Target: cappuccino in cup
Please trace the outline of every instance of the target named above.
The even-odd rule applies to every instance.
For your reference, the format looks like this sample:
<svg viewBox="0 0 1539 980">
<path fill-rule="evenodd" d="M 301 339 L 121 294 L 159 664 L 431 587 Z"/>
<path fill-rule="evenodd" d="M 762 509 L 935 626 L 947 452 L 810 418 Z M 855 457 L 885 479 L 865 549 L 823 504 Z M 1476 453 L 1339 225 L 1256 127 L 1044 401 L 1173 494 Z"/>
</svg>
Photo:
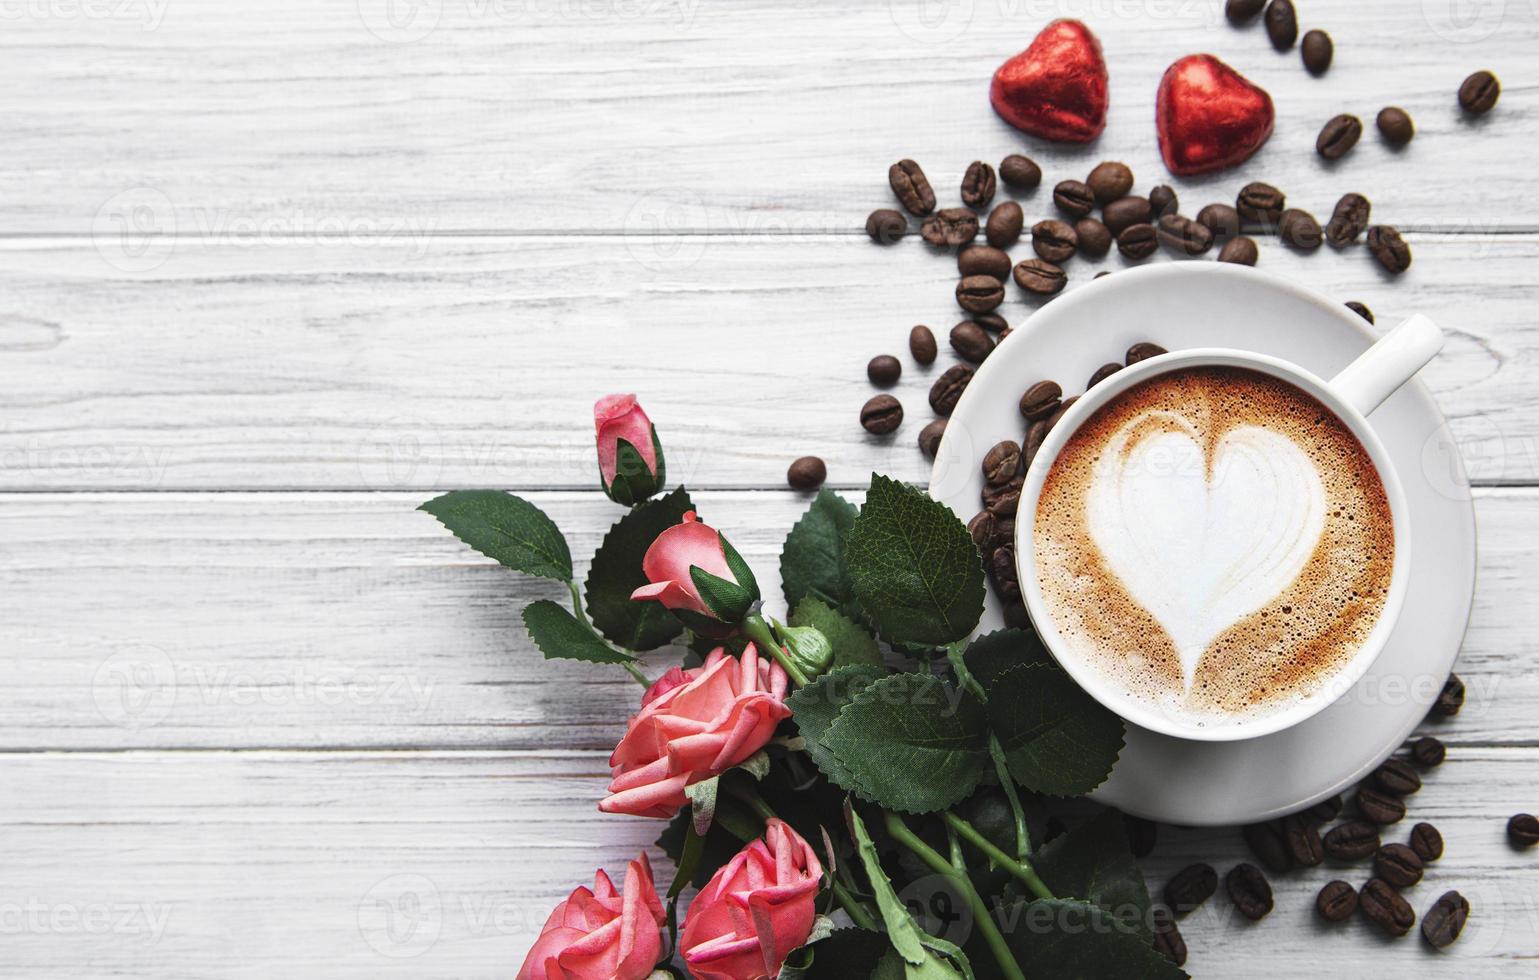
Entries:
<svg viewBox="0 0 1539 980">
<path fill-rule="evenodd" d="M 1386 488 L 1367 449 L 1332 410 L 1287 380 L 1243 367 L 1198 365 L 1153 376 L 1117 395 L 1080 424 L 1053 459 L 1036 502 L 1033 553 L 1042 602 L 1054 621 L 1064 652 L 1097 671 L 1126 696 L 1199 725 L 1273 713 L 1315 693 L 1362 650 L 1385 608 L 1395 568 L 1395 532 Z"/>
</svg>

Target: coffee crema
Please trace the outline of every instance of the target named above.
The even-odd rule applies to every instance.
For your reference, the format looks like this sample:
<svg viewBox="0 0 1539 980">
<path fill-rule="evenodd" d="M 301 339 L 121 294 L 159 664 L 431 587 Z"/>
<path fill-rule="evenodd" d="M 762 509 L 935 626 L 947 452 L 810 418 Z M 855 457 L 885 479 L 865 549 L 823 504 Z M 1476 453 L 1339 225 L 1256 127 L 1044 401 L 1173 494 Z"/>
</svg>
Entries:
<svg viewBox="0 0 1539 980">
<path fill-rule="evenodd" d="M 1198 723 L 1276 711 L 1315 691 L 1362 648 L 1384 608 L 1394 567 L 1394 534 L 1387 492 L 1367 451 L 1342 420 L 1315 398 L 1284 380 L 1244 368 L 1200 367 L 1173 371 L 1141 382 L 1100 408 L 1078 428 L 1052 463 L 1036 508 L 1033 548 L 1042 597 L 1071 656 L 1095 667 L 1130 696 Z"/>
</svg>

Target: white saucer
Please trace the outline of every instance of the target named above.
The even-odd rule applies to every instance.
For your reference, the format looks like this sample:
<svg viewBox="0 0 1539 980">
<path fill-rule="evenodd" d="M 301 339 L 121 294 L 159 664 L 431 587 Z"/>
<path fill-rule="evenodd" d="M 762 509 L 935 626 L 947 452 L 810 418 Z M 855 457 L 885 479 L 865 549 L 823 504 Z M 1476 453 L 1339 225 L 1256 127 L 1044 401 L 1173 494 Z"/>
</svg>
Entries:
<svg viewBox="0 0 1539 980">
<path fill-rule="evenodd" d="M 1474 508 L 1457 447 L 1425 385 L 1413 380 L 1370 417 L 1404 484 L 1412 527 L 1411 581 L 1401 621 L 1370 671 L 1339 701 L 1292 729 L 1238 742 L 1195 742 L 1168 737 L 1129 725 L 1120 761 L 1093 798 L 1138 816 L 1181 825 L 1241 825 L 1291 812 L 1351 787 L 1404 742 L 1426 713 L 1456 659 L 1472 605 L 1476 564 Z M 1195 261 L 1146 266 L 1117 272 L 1052 300 L 1012 332 L 979 369 L 952 416 L 935 463 L 930 492 L 968 521 L 980 508 L 981 456 L 996 441 L 1023 438 L 1020 393 L 1038 379 L 1056 379 L 1068 393 L 1080 393 L 1092 372 L 1141 340 L 1173 350 L 1206 346 L 1241 348 L 1289 359 L 1328 379 L 1366 349 L 1379 334 L 1349 309 L 1288 280 L 1237 265 Z M 1002 628 L 1002 616 L 991 591 L 979 632 Z"/>
</svg>

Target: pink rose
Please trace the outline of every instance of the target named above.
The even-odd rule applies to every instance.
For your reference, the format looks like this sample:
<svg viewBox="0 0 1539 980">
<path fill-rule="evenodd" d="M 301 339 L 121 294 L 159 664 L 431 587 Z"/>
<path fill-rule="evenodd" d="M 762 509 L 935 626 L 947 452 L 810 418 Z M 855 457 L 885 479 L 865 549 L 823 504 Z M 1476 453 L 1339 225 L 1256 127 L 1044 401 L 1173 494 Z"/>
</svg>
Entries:
<svg viewBox="0 0 1539 980">
<path fill-rule="evenodd" d="M 776 662 L 761 657 L 751 643 L 737 659 L 718 648 L 710 653 L 703 666 L 687 670 L 675 666 L 649 688 L 610 759 L 613 774 L 608 797 L 598 804 L 601 811 L 667 819 L 687 803 L 685 787 L 720 774 L 746 760 L 768 742 L 780 721 L 792 713 L 783 702 L 789 685 L 786 673 Z"/>
<path fill-rule="evenodd" d="M 699 521 L 695 511 L 683 514 L 683 522 L 666 529 L 651 544 L 643 557 L 642 568 L 650 584 L 634 590 L 631 599 L 657 601 L 673 612 L 691 629 L 709 635 L 721 636 L 720 625 L 740 623 L 759 598 L 759 590 L 753 574 L 741 557 L 717 530 Z"/>
<path fill-rule="evenodd" d="M 664 483 L 664 460 L 654 427 L 634 396 L 615 394 L 598 399 L 594 409 L 597 449 L 603 489 L 610 498 L 627 506 L 636 504 L 654 494 Z"/>
<path fill-rule="evenodd" d="M 517 980 L 645 980 L 663 954 L 660 930 L 665 922 L 664 909 L 655 890 L 651 868 L 645 853 L 629 864 L 622 894 L 617 892 L 603 869 L 596 872 L 593 890 L 580 886 L 553 910 L 517 975 Z"/>
<path fill-rule="evenodd" d="M 712 877 L 690 904 L 678 945 L 692 976 L 700 980 L 759 980 L 776 977 L 787 955 L 806 942 L 816 918 L 815 900 L 821 886 L 822 868 L 813 850 L 802 837 L 779 819 L 770 818 L 763 838 L 750 843 Z"/>
</svg>

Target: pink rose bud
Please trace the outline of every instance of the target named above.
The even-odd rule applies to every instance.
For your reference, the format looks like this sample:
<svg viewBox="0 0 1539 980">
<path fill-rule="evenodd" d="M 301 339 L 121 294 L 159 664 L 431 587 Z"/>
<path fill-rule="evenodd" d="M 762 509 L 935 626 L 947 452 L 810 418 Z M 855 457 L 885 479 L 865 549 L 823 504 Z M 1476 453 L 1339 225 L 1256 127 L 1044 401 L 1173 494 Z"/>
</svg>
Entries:
<svg viewBox="0 0 1539 980">
<path fill-rule="evenodd" d="M 629 507 L 644 500 L 661 488 L 665 479 L 664 456 L 652 424 L 633 394 L 606 395 L 595 403 L 594 413 L 598 456 L 603 489 L 610 498 Z"/>
<path fill-rule="evenodd" d="M 732 631 L 722 629 L 723 624 L 734 626 L 742 621 L 760 597 L 756 579 L 743 559 L 718 531 L 698 521 L 696 513 L 691 511 L 683 514 L 683 522 L 663 531 L 649 547 L 643 559 L 642 568 L 650 584 L 636 589 L 631 596 L 633 600 L 660 602 L 694 631 L 709 636 L 723 636 Z"/>
<path fill-rule="evenodd" d="M 750 843 L 718 871 L 690 904 L 678 946 L 692 976 L 699 980 L 757 980 L 776 977 L 786 957 L 808 939 L 816 919 L 815 901 L 821 885 L 822 869 L 813 850 L 802 837 L 779 819 L 770 818 L 763 838 Z"/>
<path fill-rule="evenodd" d="M 651 686 L 643 697 L 641 710 L 629 720 L 626 731 L 610 758 L 613 777 L 608 788 L 610 795 L 599 804 L 600 811 L 666 819 L 675 815 L 687 802 L 685 787 L 717 775 L 747 760 L 770 740 L 779 722 L 792 714 L 783 702 L 788 688 L 787 674 L 774 660 L 760 658 L 756 647 L 750 643 L 738 659 L 728 655 L 722 647 L 711 652 L 703 666 L 686 670 L 676 666 Z"/>
<path fill-rule="evenodd" d="M 518 973 L 517 980 L 643 980 L 650 975 L 662 955 L 661 929 L 665 922 L 665 913 L 654 886 L 652 871 L 645 853 L 629 863 L 623 894 L 617 892 L 603 869 L 596 872 L 593 890 L 580 886 L 554 909 Z"/>
</svg>

